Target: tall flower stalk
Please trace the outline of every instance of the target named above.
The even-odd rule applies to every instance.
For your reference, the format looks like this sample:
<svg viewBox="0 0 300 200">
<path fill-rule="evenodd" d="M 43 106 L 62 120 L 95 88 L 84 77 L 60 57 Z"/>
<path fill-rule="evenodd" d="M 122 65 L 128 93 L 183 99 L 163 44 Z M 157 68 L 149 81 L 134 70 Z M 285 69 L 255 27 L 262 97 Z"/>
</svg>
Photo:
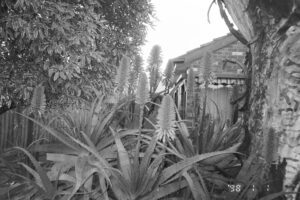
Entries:
<svg viewBox="0 0 300 200">
<path fill-rule="evenodd" d="M 195 97 L 194 90 L 195 80 L 195 76 L 193 68 L 191 68 L 188 70 L 187 83 L 187 96 L 190 97 L 191 97 L 192 102 L 192 106 L 190 107 L 194 108 L 194 103 L 195 99 L 194 95 Z"/>
<path fill-rule="evenodd" d="M 201 143 L 200 138 L 199 131 L 204 129 L 204 123 L 206 114 L 207 98 L 208 87 L 210 82 L 211 68 L 211 62 L 210 57 L 211 59 L 211 55 L 210 53 L 206 53 L 204 56 L 204 64 L 202 74 L 202 78 L 204 83 L 204 92 L 202 108 L 202 112 L 200 116 L 201 117 L 200 122 L 201 122 L 199 128 L 198 126 L 198 130 L 196 132 L 196 151 L 199 152 L 199 146 Z M 197 118 L 200 111 L 199 112 L 199 113 L 197 111 Z M 200 78 L 201 76 L 201 75 L 199 76 Z"/>
<path fill-rule="evenodd" d="M 151 50 L 150 54 L 147 61 L 148 61 L 148 66 L 147 70 L 149 71 L 150 87 L 150 93 L 153 94 L 155 93 L 157 89 L 162 77 L 161 76 L 160 67 L 162 63 L 162 51 L 160 46 L 158 45 L 154 45 Z"/>
<path fill-rule="evenodd" d="M 144 111 L 144 107 L 146 103 L 150 100 L 149 93 L 149 84 L 147 76 L 145 72 L 141 72 L 139 78 L 137 91 L 136 96 L 136 103 L 140 105 L 140 109 L 139 126 L 139 134 L 137 146 L 137 153 L 138 153 L 140 148 L 141 132 L 143 119 Z"/>
<path fill-rule="evenodd" d="M 210 81 L 208 80 L 210 80 L 209 76 L 210 78 L 211 68 L 211 55 L 210 53 L 206 53 L 204 56 L 204 66 L 202 76 L 203 76 L 204 84 L 204 92 L 203 109 L 203 116 L 205 116 L 206 109 L 207 93 L 208 88 Z"/>
<path fill-rule="evenodd" d="M 164 76 L 163 83 L 165 86 L 165 93 L 169 93 L 169 88 L 171 87 L 171 83 L 174 75 L 174 65 L 171 60 L 169 60 L 166 67 L 164 72 L 163 74 Z"/>
<path fill-rule="evenodd" d="M 203 74 L 202 74 L 205 86 L 205 89 L 209 88 L 208 87 L 211 74 L 211 55 L 210 53 L 206 53 L 204 56 L 204 63 Z"/>
<path fill-rule="evenodd" d="M 30 106 L 30 112 L 35 113 L 33 114 L 38 114 L 39 116 L 44 113 L 46 106 L 46 99 L 44 91 L 44 86 L 40 85 L 38 85 L 34 90 Z"/>
<path fill-rule="evenodd" d="M 126 88 L 129 76 L 130 68 L 130 61 L 128 57 L 127 56 L 123 56 L 123 59 L 122 57 L 121 62 L 117 71 L 116 80 L 117 86 L 116 88 L 119 94 L 121 94 L 124 90 Z"/>
<path fill-rule="evenodd" d="M 139 55 L 137 55 L 134 60 L 133 64 L 129 73 L 128 88 L 128 95 L 131 96 L 132 96 L 137 88 L 138 81 L 137 78 L 141 72 L 142 71 L 143 61 L 142 57 Z"/>
<path fill-rule="evenodd" d="M 162 140 L 165 143 L 167 139 L 175 139 L 175 116 L 176 118 L 175 111 L 175 106 L 172 97 L 168 94 L 166 95 L 165 95 L 163 99 L 160 107 L 158 111 L 157 120 L 157 129 L 156 131 L 158 140 Z"/>
</svg>

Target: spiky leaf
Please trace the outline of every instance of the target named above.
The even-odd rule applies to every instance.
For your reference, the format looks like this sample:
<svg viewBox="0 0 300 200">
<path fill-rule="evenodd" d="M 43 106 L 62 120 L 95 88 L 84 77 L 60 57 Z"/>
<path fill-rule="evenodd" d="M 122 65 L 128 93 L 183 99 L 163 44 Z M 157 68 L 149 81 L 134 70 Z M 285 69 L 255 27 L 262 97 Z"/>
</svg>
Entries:
<svg viewBox="0 0 300 200">
<path fill-rule="evenodd" d="M 130 179 L 130 159 L 128 153 L 125 148 L 120 138 L 119 134 L 115 132 L 111 127 L 110 129 L 114 137 L 118 153 L 120 167 L 123 175 L 124 175 L 125 179 L 128 180 Z"/>
<path fill-rule="evenodd" d="M 45 192 L 45 195 L 50 199 L 52 199 L 55 194 L 55 190 L 52 184 L 51 183 L 49 178 L 44 170 L 40 165 L 36 159 L 32 156 L 32 154 L 25 149 L 20 147 L 14 147 L 14 148 L 22 151 L 26 154 L 33 164 L 36 170 L 36 173 L 31 173 L 34 171 L 32 170 L 28 171 L 32 174 L 36 174 L 34 175 L 39 186 L 43 186 L 42 187 Z M 26 167 L 27 170 L 30 168 Z M 25 166 L 24 164 L 23 166 Z"/>
</svg>

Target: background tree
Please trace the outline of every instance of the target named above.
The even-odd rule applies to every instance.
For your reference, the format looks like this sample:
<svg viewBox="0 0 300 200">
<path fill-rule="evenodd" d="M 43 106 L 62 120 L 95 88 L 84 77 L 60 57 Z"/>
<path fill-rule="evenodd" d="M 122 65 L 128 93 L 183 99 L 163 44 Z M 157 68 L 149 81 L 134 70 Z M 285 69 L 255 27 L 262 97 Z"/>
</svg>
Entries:
<svg viewBox="0 0 300 200">
<path fill-rule="evenodd" d="M 107 53 L 109 54 L 113 51 L 119 60 L 125 52 L 128 56 L 132 58 L 140 52 L 140 47 L 144 44 L 147 31 L 147 25 L 152 26 L 155 18 L 154 8 L 150 1 L 151 0 L 106 0 L 102 1 L 98 0 L 102 8 L 101 10 L 103 13 L 109 25 L 109 30 L 108 34 L 107 41 L 111 47 Z"/>
<path fill-rule="evenodd" d="M 115 67 L 119 62 L 122 54 L 132 55 L 137 54 L 140 46 L 144 43 L 146 34 L 146 26 L 152 24 L 153 14 L 153 8 L 149 1 L 145 0 L 138 1 L 106 0 L 77 1 L 63 0 L 58 2 L 53 0 L 38 1 L 24 0 L 3 0 L 0 4 L 0 84 L 1 103 L 8 99 L 20 105 L 27 105 L 30 101 L 30 97 L 35 86 L 41 83 L 45 86 L 45 90 L 48 106 L 63 105 L 80 101 L 89 101 L 94 95 L 92 87 L 106 93 L 112 88 L 112 78 L 115 73 Z"/>
<path fill-rule="evenodd" d="M 150 79 L 150 94 L 154 94 L 155 93 L 160 81 L 161 81 L 162 77 L 160 69 L 160 67 L 162 63 L 162 51 L 160 46 L 158 45 L 154 45 L 151 50 L 147 62 L 148 60 L 148 66 L 147 70 L 149 71 Z"/>
<path fill-rule="evenodd" d="M 221 14 L 230 30 L 240 41 L 249 47 L 249 52 L 247 56 L 247 64 L 250 81 L 248 88 L 245 121 L 247 127 L 252 136 L 251 147 L 251 153 L 258 153 L 266 162 L 266 170 L 262 171 L 260 177 L 264 177 L 270 182 L 270 192 L 275 192 L 283 189 L 294 190 L 299 183 L 297 179 L 297 174 L 300 170 L 300 150 L 299 146 L 300 128 L 300 111 L 299 107 L 300 99 L 299 85 L 300 63 L 299 57 L 300 39 L 300 29 L 299 25 L 300 15 L 299 1 L 288 0 L 284 1 L 278 0 L 271 1 L 265 0 L 217 0 Z M 224 5 L 238 29 L 239 30 L 235 30 L 224 10 Z M 273 166 L 275 161 L 277 165 L 286 163 L 287 167 L 281 170 Z M 255 182 L 264 181 L 265 180 L 260 179 Z"/>
</svg>

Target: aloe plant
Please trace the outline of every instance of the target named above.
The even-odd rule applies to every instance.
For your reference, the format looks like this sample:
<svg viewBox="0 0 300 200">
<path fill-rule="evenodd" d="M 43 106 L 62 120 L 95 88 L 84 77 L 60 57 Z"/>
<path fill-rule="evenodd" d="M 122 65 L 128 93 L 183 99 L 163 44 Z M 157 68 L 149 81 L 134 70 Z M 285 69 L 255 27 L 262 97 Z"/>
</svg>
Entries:
<svg viewBox="0 0 300 200">
<path fill-rule="evenodd" d="M 137 159 L 131 157 L 129 151 L 125 149 L 120 137 L 121 133 L 115 131 L 112 128 L 111 131 L 114 136 L 118 154 L 118 169 L 121 171 L 115 172 L 111 179 L 113 192 L 116 199 L 127 199 L 131 200 L 138 199 L 148 200 L 153 199 L 159 199 L 173 194 L 189 186 L 195 195 L 195 200 L 198 197 L 208 197 L 207 193 L 204 189 L 201 193 L 201 188 L 198 188 L 199 185 L 205 184 L 204 181 L 199 182 L 199 177 L 196 176 L 187 172 L 192 166 L 200 162 L 205 162 L 205 160 L 214 158 L 215 157 L 233 153 L 232 149 L 224 151 L 208 153 L 187 158 L 175 153 L 178 150 L 163 146 L 166 144 L 158 142 L 156 137 L 149 137 L 147 150 L 144 153 L 134 154 L 134 156 L 138 156 L 142 159 Z M 181 159 L 177 162 L 173 163 L 163 168 L 165 156 L 170 153 Z M 180 179 L 182 173 L 185 178 L 185 181 Z M 142 138 L 147 138 L 145 134 Z"/>
<path fill-rule="evenodd" d="M 193 142 L 189 139 L 190 135 L 189 131 L 185 124 L 181 119 L 177 109 L 175 109 L 172 98 L 168 95 L 166 95 L 163 100 L 162 105 L 161 103 L 157 117 L 156 135 L 158 135 L 157 139 L 162 140 L 162 145 L 161 152 L 169 153 L 176 157 L 166 157 L 172 160 L 173 164 L 167 164 L 168 167 L 163 170 L 160 176 L 157 189 L 162 192 L 152 191 L 146 199 L 154 199 L 163 197 L 167 193 L 169 194 L 177 192 L 180 190 L 189 188 L 194 199 L 209 199 L 210 195 L 206 186 L 207 180 L 214 182 L 221 182 L 221 187 L 226 185 L 226 181 L 224 181 L 222 176 L 218 175 L 213 176 L 207 169 L 209 166 L 213 166 L 220 163 L 226 158 L 230 157 L 237 149 L 240 143 L 233 143 L 229 144 L 219 151 L 215 149 L 216 152 L 211 151 L 199 153 L 195 150 Z M 179 120 L 175 122 L 175 110 Z M 212 177 L 219 179 L 217 180 L 212 180 Z M 181 181 L 180 188 L 177 184 Z M 184 177 L 184 181 L 182 181 L 181 177 Z"/>
<path fill-rule="evenodd" d="M 92 193 L 99 193 L 99 189 L 96 191 L 92 190 L 92 181 L 95 174 L 99 176 L 99 180 L 104 178 L 101 167 L 102 163 L 91 157 L 86 154 L 82 154 L 76 157 L 62 154 L 50 157 L 48 159 L 55 162 L 55 164 L 51 166 L 48 172 L 48 168 L 42 167 L 40 163 L 32 155 L 29 151 L 19 147 L 15 147 L 15 149 L 20 150 L 28 156 L 34 167 L 33 168 L 29 165 L 22 162 L 18 163 L 31 175 L 29 176 L 24 175 L 25 173 L 17 172 L 10 174 L 20 178 L 2 188 L 4 190 L 0 192 L 0 197 L 15 199 L 70 199 L 76 196 L 76 199 L 86 200 L 90 198 Z M 84 194 L 76 194 L 80 189 Z M 101 184 L 106 186 L 106 183 Z M 74 170 L 71 169 L 75 166 Z M 106 191 L 105 189 L 100 191 Z"/>
<path fill-rule="evenodd" d="M 8 187 L 4 188 L 6 194 L 6 198 L 17 199 L 25 198 L 40 199 L 54 199 L 58 192 L 55 188 L 53 183 L 50 180 L 46 172 L 32 155 L 32 154 L 23 148 L 19 147 L 15 147 L 16 150 L 19 150 L 26 154 L 32 163 L 35 169 L 32 168 L 28 165 L 23 162 L 18 162 L 33 178 L 26 176 L 26 173 L 15 172 L 10 174 L 19 178 L 15 179 Z M 1 198 L 1 193 L 0 196 Z"/>
<path fill-rule="evenodd" d="M 54 169 L 57 164 L 69 166 L 69 167 L 62 170 L 60 176 L 57 170 L 55 174 L 53 170 L 51 170 L 52 175 L 51 178 L 52 180 L 56 178 L 60 181 L 67 181 L 73 188 L 67 191 L 64 191 L 68 193 L 68 199 L 71 199 L 81 187 L 91 190 L 91 186 L 86 186 L 85 182 L 92 182 L 95 180 L 92 175 L 97 175 L 102 182 L 101 183 L 102 191 L 106 191 L 107 185 L 110 181 L 110 177 L 113 170 L 103 154 L 110 155 L 114 153 L 108 153 L 114 151 L 109 147 L 110 145 L 109 140 L 105 140 L 109 143 L 100 143 L 104 146 L 98 146 L 97 139 L 101 138 L 99 135 L 108 121 L 110 114 L 109 114 L 98 124 L 92 124 L 92 116 L 89 115 L 85 116 L 76 116 L 79 118 L 70 118 L 66 119 L 69 126 L 66 126 L 60 129 L 55 129 L 45 125 L 38 121 L 25 116 L 41 127 L 58 140 L 60 143 L 56 144 L 38 145 L 33 148 L 36 150 L 56 153 L 56 155 L 51 157 L 52 154 L 47 153 L 47 158 L 54 163 Z M 64 157 L 63 161 L 58 159 Z"/>
<path fill-rule="evenodd" d="M 111 180 L 113 185 L 112 189 L 117 199 L 131 200 L 140 199 L 146 196 L 158 186 L 157 181 L 161 171 L 160 168 L 162 161 L 163 157 L 162 155 L 158 155 L 152 160 L 156 144 L 156 140 L 157 139 L 153 138 L 148 147 L 141 160 L 137 159 L 131 159 L 122 142 L 120 138 L 120 134 L 111 129 L 114 137 L 118 153 L 119 172 L 114 173 Z M 134 154 L 134 156 L 141 156 L 138 154 Z"/>
<path fill-rule="evenodd" d="M 225 131 L 219 122 L 210 123 L 210 118 L 204 118 L 202 129 L 196 129 L 201 136 L 201 148 L 195 148 L 195 143 L 191 139 L 192 133 L 181 118 L 170 95 L 165 95 L 159 108 L 156 126 L 154 123 L 154 130 L 144 130 L 140 121 L 138 129 L 120 130 L 118 125 L 112 123 L 115 119 L 115 114 L 122 105 L 118 103 L 114 104 L 112 108 L 106 105 L 104 97 L 99 96 L 88 109 L 69 110 L 58 117 L 56 121 L 60 121 L 62 127 L 50 127 L 56 124 L 51 122 L 47 125 L 23 115 L 25 117 L 30 119 L 51 135 L 56 138 L 57 143 L 31 145 L 30 149 L 40 152 L 45 152 L 47 160 L 53 163 L 47 169 L 39 166 L 34 162 L 35 169 L 28 165 L 20 164 L 35 178 L 30 182 L 35 186 L 23 190 L 29 191 L 33 188 L 43 191 L 43 196 L 55 193 L 56 197 L 70 200 L 75 199 L 101 198 L 106 200 L 111 199 L 139 199 L 146 200 L 177 196 L 196 199 L 210 199 L 213 185 L 219 188 L 225 187 L 227 179 L 220 172 L 226 172 L 227 168 L 237 164 L 234 154 L 240 143 L 239 123 Z M 149 95 L 146 75 L 141 72 L 136 102 L 141 106 L 141 112 L 149 100 Z M 140 113 L 140 120 L 144 118 L 143 112 Z M 134 149 L 137 139 L 139 144 Z M 56 183 L 61 184 L 58 188 Z M 95 188 L 96 184 L 100 186 Z"/>
<path fill-rule="evenodd" d="M 243 136 L 241 129 L 241 124 L 237 124 L 225 130 L 219 119 L 214 122 L 211 122 L 211 118 L 204 117 L 202 123 L 203 128 L 199 130 L 196 126 L 194 130 L 189 129 L 181 118 L 177 109 L 175 109 L 177 115 L 178 121 L 174 121 L 176 116 L 172 117 L 172 127 L 176 127 L 174 134 L 173 140 L 169 140 L 166 144 L 173 150 L 172 154 L 176 156 L 177 159 L 172 159 L 175 167 L 180 162 L 187 164 L 186 169 L 182 168 L 180 171 L 185 179 L 188 187 L 189 187 L 194 199 L 209 199 L 210 196 L 207 184 L 213 184 L 218 186 L 218 188 L 225 188 L 228 180 L 221 174 L 226 168 L 231 167 L 238 163 L 238 159 L 234 155 L 241 143 Z M 191 140 L 191 131 L 203 131 L 198 133 L 201 147 L 196 147 L 197 143 Z M 169 121 L 170 117 L 161 115 L 161 124 L 166 125 L 171 124 L 171 123 L 162 123 L 167 120 Z M 205 159 L 197 161 L 198 156 L 199 157 L 207 155 L 205 154 L 212 155 Z M 170 106 L 164 111 L 168 113 L 172 110 L 170 107 L 171 100 L 166 105 Z M 190 159 L 196 162 L 190 165 L 185 162 Z M 221 151 L 224 153 L 217 154 Z M 178 173 L 177 179 L 180 177 Z M 211 171 L 216 166 L 215 170 Z M 163 107 L 161 106 L 161 112 Z"/>
<path fill-rule="evenodd" d="M 24 155 L 9 148 L 7 148 L 0 153 L 0 199 L 8 199 L 8 196 L 13 197 L 13 196 L 17 196 L 21 191 L 25 194 L 28 190 L 26 189 L 30 189 L 24 185 L 25 180 L 23 177 L 17 176 L 20 174 L 25 176 L 26 172 L 24 168 L 18 163 L 23 162 L 25 162 Z"/>
</svg>

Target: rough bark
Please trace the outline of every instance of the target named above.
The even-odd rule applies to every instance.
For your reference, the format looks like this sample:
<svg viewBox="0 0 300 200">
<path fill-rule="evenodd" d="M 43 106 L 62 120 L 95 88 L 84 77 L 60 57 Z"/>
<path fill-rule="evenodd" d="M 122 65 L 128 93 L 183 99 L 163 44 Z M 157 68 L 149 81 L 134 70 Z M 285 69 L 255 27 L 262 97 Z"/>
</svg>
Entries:
<svg viewBox="0 0 300 200">
<path fill-rule="evenodd" d="M 299 171 L 300 149 L 299 141 L 300 135 L 300 113 L 299 109 L 300 97 L 300 27 L 298 25 L 300 17 L 298 13 L 298 5 L 291 0 L 284 1 L 280 0 L 218 0 L 218 2 L 224 4 L 233 21 L 241 33 L 247 41 L 252 56 L 251 57 L 252 64 L 248 66 L 248 72 L 251 73 L 251 91 L 249 95 L 249 106 L 247 118 L 248 127 L 253 139 L 251 148 L 253 152 L 259 153 L 270 166 L 275 161 L 278 163 L 283 160 L 287 162 L 284 184 L 280 188 L 293 190 L 295 189 L 293 181 L 296 178 Z M 277 183 L 276 191 L 279 188 Z M 272 166 L 268 169 L 272 170 Z"/>
</svg>

